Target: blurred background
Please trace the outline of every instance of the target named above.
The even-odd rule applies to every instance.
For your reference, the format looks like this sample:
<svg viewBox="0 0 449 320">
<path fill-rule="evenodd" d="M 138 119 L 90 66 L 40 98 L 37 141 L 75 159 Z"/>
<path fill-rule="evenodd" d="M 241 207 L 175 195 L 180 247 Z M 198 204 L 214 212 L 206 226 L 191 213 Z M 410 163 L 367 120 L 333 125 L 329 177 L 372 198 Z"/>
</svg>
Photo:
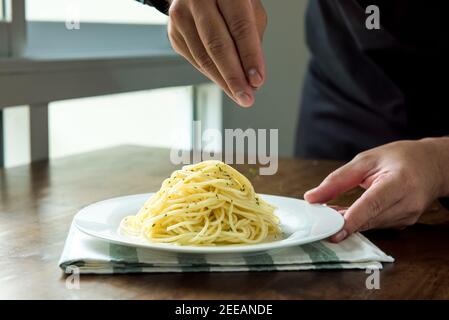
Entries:
<svg viewBox="0 0 449 320">
<path fill-rule="evenodd" d="M 0 0 L 0 166 L 11 167 L 50 157 L 54 158 L 126 144 L 161 147 L 191 149 L 193 136 L 193 120 L 202 120 L 202 131 L 211 128 L 255 128 L 279 128 L 279 146 L 281 156 L 292 156 L 293 152 L 303 77 L 306 69 L 308 57 L 304 36 L 304 15 L 307 1 L 284 1 L 280 7 L 278 0 L 263 0 L 269 16 L 269 25 L 264 41 L 268 72 L 267 83 L 257 94 L 256 104 L 250 109 L 238 108 L 216 87 L 172 51 L 166 33 L 167 17 L 152 8 L 131 0 Z"/>
</svg>

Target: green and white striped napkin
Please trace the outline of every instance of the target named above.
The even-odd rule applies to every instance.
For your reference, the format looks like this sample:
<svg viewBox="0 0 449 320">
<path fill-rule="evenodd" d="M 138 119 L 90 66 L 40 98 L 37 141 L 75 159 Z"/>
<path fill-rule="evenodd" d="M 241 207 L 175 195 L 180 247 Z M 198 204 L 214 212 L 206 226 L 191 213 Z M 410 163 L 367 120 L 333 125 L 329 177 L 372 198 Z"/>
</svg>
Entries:
<svg viewBox="0 0 449 320">
<path fill-rule="evenodd" d="M 217 255 L 182 254 L 170 253 L 126 246 L 110 243 L 87 235 L 80 231 L 72 224 L 59 264 L 65 273 L 73 273 L 76 267 L 77 272 L 85 274 L 140 273 L 195 272 L 227 272 L 250 271 L 288 271 L 318 269 L 382 269 L 382 262 L 394 262 L 393 258 L 387 255 L 361 234 L 355 234 L 339 244 L 333 244 L 326 241 L 321 241 L 300 246 L 262 253 L 249 254 Z"/>
</svg>

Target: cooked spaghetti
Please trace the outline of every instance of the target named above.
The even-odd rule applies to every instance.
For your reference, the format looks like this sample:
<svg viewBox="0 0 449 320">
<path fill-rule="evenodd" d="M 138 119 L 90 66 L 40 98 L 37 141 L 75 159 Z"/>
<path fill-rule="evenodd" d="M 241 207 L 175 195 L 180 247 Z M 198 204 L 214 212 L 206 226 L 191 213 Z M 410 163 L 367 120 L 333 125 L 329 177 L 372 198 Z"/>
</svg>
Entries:
<svg viewBox="0 0 449 320">
<path fill-rule="evenodd" d="M 135 216 L 128 216 L 123 219 L 120 226 L 121 231 L 129 235 L 140 236 L 154 242 L 171 243 L 181 245 L 209 245 L 252 244 L 280 237 L 279 219 L 274 215 L 275 208 L 260 198 L 247 178 L 225 163 L 218 161 L 205 161 L 194 165 L 186 166 L 175 172 L 163 182 L 161 189 L 149 199 Z"/>
</svg>

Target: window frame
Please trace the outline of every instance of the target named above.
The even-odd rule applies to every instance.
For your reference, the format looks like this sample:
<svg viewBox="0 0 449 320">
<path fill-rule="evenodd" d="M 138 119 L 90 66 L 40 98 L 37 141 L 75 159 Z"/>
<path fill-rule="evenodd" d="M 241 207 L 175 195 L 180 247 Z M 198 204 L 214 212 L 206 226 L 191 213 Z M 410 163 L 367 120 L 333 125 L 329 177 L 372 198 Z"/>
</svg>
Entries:
<svg viewBox="0 0 449 320">
<path fill-rule="evenodd" d="M 25 0 L 0 0 L 2 3 L 2 12 L 0 12 L 0 58 L 6 58 L 14 56 L 21 56 L 25 49 L 26 43 L 26 33 Z"/>
<path fill-rule="evenodd" d="M 166 32 L 166 26 L 156 25 L 132 25 L 130 33 L 125 33 L 121 36 L 128 41 L 142 38 L 142 29 L 148 29 L 148 43 L 152 44 L 151 48 L 143 48 L 138 52 L 120 52 L 123 43 L 117 43 L 117 38 L 101 36 L 101 32 L 108 33 L 108 28 L 114 27 L 114 24 L 92 23 L 83 23 L 86 46 L 79 45 L 79 56 L 60 53 L 56 54 L 51 52 L 43 54 L 29 46 L 32 41 L 33 32 L 33 22 L 27 23 L 25 13 L 25 0 L 13 0 L 11 4 L 11 21 L 0 22 L 0 44 L 5 42 L 7 47 L 0 49 L 0 86 L 3 92 L 0 96 L 0 114 L 3 108 L 27 104 L 30 108 L 30 147 L 31 161 L 35 161 L 48 159 L 48 103 L 55 101 L 169 87 L 180 86 L 195 86 L 212 83 L 181 57 L 172 50 Z M 110 54 L 95 53 L 92 57 L 87 54 L 93 47 L 87 43 L 95 29 L 99 37 L 108 41 L 105 45 L 109 48 L 116 46 L 118 50 Z M 200 108 L 205 108 L 194 103 L 194 113 Z M 126 24 L 119 23 L 120 28 L 126 28 Z M 211 88 L 211 96 L 216 96 L 215 91 Z M 0 156 L 0 168 L 2 167 L 2 156 Z M 0 144 L 0 155 L 4 153 Z M 34 23 L 41 26 L 46 22 Z M 0 140 L 3 140 L 2 133 L 0 129 Z M 201 90 L 207 96 L 207 90 Z M 213 99 L 216 104 L 222 102 Z M 79 41 L 83 42 L 82 35 Z M 65 40 L 61 36 L 60 41 Z"/>
<path fill-rule="evenodd" d="M 8 35 L 9 31 L 8 32 L 9 24 L 7 20 L 7 11 L 6 0 L 0 0 L 0 57 L 5 57 L 9 55 L 9 39 Z"/>
<path fill-rule="evenodd" d="M 185 86 L 211 82 L 172 50 L 166 32 L 166 26 L 156 25 L 133 25 L 121 24 L 83 23 L 82 30 L 72 31 L 79 35 L 76 55 L 71 55 L 66 52 L 53 52 L 39 53 L 40 48 L 29 47 L 29 43 L 33 41 L 33 28 L 47 24 L 56 29 L 61 27 L 61 23 L 49 22 L 26 22 L 25 11 L 25 0 L 14 0 L 11 4 L 11 21 L 0 24 L 0 38 L 2 29 L 6 33 L 9 55 L 0 57 L 0 84 L 5 87 L 4 94 L 0 95 L 0 108 L 22 104 L 48 103 L 53 101 L 159 88 L 174 86 Z M 115 26 L 132 29 L 128 32 L 124 32 L 121 36 L 128 42 L 146 40 L 151 46 L 140 48 L 137 52 L 119 51 L 123 44 L 118 42 L 116 37 L 107 36 L 109 29 Z M 102 54 L 98 52 L 90 56 L 93 47 L 91 41 L 93 31 L 103 41 L 102 45 L 114 52 Z M 58 34 L 58 38 L 54 39 L 55 33 L 43 38 L 52 38 L 57 42 L 65 41 L 65 35 Z M 66 84 L 62 90 L 55 90 L 55 85 L 62 82 Z M 145 28 L 148 35 L 145 39 L 142 32 Z M 22 95 L 13 94 L 20 89 Z M 68 41 L 64 46 L 71 50 Z M 98 84 L 93 79 L 105 81 Z M 137 77 L 133 72 L 139 72 Z"/>
<path fill-rule="evenodd" d="M 177 86 L 192 85 L 211 82 L 172 50 L 166 32 L 166 26 L 158 25 L 87 23 L 82 23 L 82 29 L 72 32 L 77 35 L 76 55 L 66 53 L 74 50 L 66 39 L 68 33 L 62 34 L 54 31 L 61 29 L 61 23 L 51 22 L 26 22 L 26 0 L 0 0 L 5 2 L 10 1 L 11 20 L 6 22 L 0 22 L 0 37 L 5 34 L 9 54 L 0 58 L 0 83 L 5 86 L 5 94 L 0 95 L 0 108 L 21 104 L 30 104 L 116 93 Z M 110 29 L 116 27 L 129 30 L 121 33 L 121 37 L 129 43 L 135 41 L 130 46 L 147 41 L 148 47 L 142 46 L 136 51 L 120 49 L 124 46 L 115 36 L 111 36 Z M 35 46 L 36 42 L 33 36 L 33 28 L 44 27 L 52 33 L 38 40 L 43 43 L 40 48 Z M 42 53 L 42 49 L 52 44 L 44 42 L 50 38 L 57 43 L 65 42 L 63 46 L 67 50 L 55 52 L 50 51 Z M 108 52 L 95 52 L 95 44 L 92 44 L 92 34 L 102 39 L 102 46 L 107 48 Z M 54 90 L 53 85 L 62 78 L 67 83 L 66 87 L 72 87 L 73 90 Z M 90 77 L 101 78 L 102 74 L 109 74 L 109 80 L 96 86 Z M 146 73 L 140 72 L 139 79 L 131 74 L 141 68 Z M 20 89 L 22 97 L 12 97 Z M 130 81 L 118 78 L 126 76 Z M 33 89 L 36 85 L 40 89 Z"/>
</svg>

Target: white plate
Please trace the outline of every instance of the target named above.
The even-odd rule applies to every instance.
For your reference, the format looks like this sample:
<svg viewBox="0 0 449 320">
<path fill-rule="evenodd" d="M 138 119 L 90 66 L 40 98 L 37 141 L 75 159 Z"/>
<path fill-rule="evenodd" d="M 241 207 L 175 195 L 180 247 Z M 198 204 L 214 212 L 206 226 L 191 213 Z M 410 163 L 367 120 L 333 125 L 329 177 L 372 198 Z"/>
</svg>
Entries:
<svg viewBox="0 0 449 320">
<path fill-rule="evenodd" d="M 319 205 L 311 205 L 302 200 L 272 195 L 260 195 L 264 200 L 277 207 L 275 213 L 280 219 L 283 238 L 275 241 L 249 245 L 211 246 L 184 246 L 151 242 L 144 239 L 119 234 L 119 225 L 123 217 L 136 214 L 151 194 L 142 194 L 115 198 L 95 203 L 86 207 L 77 213 L 74 219 L 75 225 L 82 231 L 89 235 L 111 242 L 123 245 L 175 252 L 196 253 L 202 253 L 206 254 L 217 253 L 258 252 L 305 244 L 326 238 L 338 232 L 343 226 L 344 220 L 340 214 L 327 206 Z"/>
</svg>

